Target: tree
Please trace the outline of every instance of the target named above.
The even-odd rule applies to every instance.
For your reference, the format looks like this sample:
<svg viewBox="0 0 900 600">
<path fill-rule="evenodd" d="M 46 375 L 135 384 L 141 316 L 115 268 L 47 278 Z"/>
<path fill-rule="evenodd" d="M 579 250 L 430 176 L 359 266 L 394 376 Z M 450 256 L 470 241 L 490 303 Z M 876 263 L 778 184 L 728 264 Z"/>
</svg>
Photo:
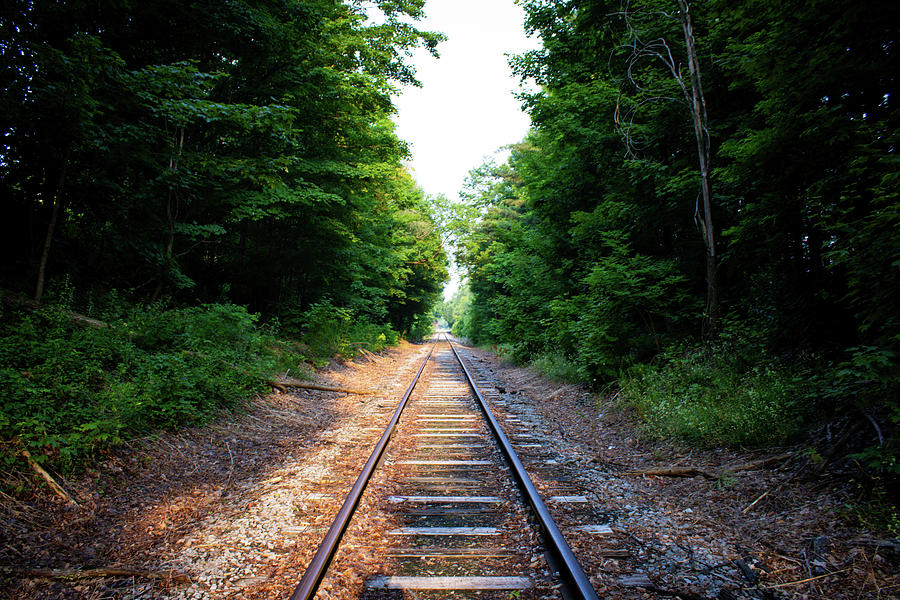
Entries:
<svg viewBox="0 0 900 600">
<path fill-rule="evenodd" d="M 688 109 L 693 126 L 699 167 L 700 189 L 695 205 L 694 218 L 701 233 L 706 252 L 706 331 L 708 336 L 714 337 L 718 328 L 719 314 L 719 293 L 717 279 L 717 259 L 716 236 L 712 213 L 712 204 L 709 126 L 700 68 L 694 35 L 694 28 L 688 0 L 676 0 L 678 20 L 685 43 L 684 49 L 688 70 L 687 84 L 681 61 L 676 58 L 678 54 L 663 34 L 650 40 L 657 32 L 655 27 L 646 32 L 642 31 L 639 22 L 654 19 L 675 20 L 675 16 L 652 5 L 635 9 L 627 8 L 620 13 L 625 23 L 628 39 L 629 53 L 626 60 L 627 79 L 640 96 L 638 101 L 632 103 L 633 108 L 625 115 L 617 106 L 616 119 L 632 154 L 635 148 L 629 132 L 636 112 L 644 102 L 655 103 L 670 100 L 659 93 L 659 84 L 639 80 L 635 73 L 643 60 L 655 61 L 661 64 L 675 82 Z M 643 71 L 649 78 L 658 77 L 653 70 Z"/>
<path fill-rule="evenodd" d="M 72 2 L 43 5 L 18 1 L 3 9 L 4 144 L 0 151 L 0 186 L 11 202 L 1 235 L 9 260 L 2 265 L 3 278 L 20 286 L 29 278 L 40 297 L 45 279 L 64 273 L 85 289 L 123 288 L 148 301 L 172 296 L 183 302 L 227 298 L 267 312 L 305 310 L 325 296 L 372 319 L 410 321 L 408 310 L 421 310 L 435 283 L 400 256 L 432 243 L 432 238 L 395 239 L 390 228 L 406 226 L 410 211 L 421 217 L 424 210 L 419 199 L 407 206 L 411 188 L 400 165 L 408 150 L 393 131 L 391 95 L 397 83 L 416 83 L 407 58 L 418 45 L 434 53 L 442 35 L 418 29 L 414 21 L 422 16 L 423 0 L 360 3 L 323 0 L 289 4 L 270 0 L 216 4 L 154 0 L 137 4 Z M 405 294 L 407 301 L 390 303 L 395 294 Z M 443 255 L 430 248 L 436 266 Z M 382 15 L 369 22 L 366 11 Z"/>
</svg>

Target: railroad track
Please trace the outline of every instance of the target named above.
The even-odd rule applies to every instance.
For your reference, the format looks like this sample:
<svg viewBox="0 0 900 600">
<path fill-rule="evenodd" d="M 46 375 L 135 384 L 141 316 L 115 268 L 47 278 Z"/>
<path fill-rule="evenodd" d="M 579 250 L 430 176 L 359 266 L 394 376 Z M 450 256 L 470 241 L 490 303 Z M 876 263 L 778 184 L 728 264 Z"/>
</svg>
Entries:
<svg viewBox="0 0 900 600">
<path fill-rule="evenodd" d="M 364 582 L 360 597 L 367 599 L 394 598 L 598 598 L 553 516 L 561 520 L 568 536 L 582 537 L 609 533 L 585 495 L 564 477 L 555 476 L 556 466 L 529 422 L 507 407 L 505 397 L 460 356 L 462 351 L 444 337 L 435 342 L 402 399 L 291 599 L 304 600 L 313 598 L 330 571 Z M 543 497 L 526 469 L 526 464 L 544 493 Z"/>
</svg>

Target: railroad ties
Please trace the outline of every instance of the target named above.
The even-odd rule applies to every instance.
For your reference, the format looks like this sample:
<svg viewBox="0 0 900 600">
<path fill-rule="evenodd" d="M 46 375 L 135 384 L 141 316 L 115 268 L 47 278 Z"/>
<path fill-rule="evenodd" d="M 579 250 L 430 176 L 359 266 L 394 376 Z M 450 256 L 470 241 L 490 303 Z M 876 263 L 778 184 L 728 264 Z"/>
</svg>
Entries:
<svg viewBox="0 0 900 600">
<path fill-rule="evenodd" d="M 541 551 L 539 538 L 500 454 L 454 356 L 446 344 L 440 344 L 432 357 L 433 365 L 422 390 L 413 399 L 393 441 L 385 467 L 390 471 L 394 490 L 385 499 L 383 510 L 392 514 L 395 525 L 387 533 L 394 542 L 385 552 L 394 569 L 391 573 L 371 578 L 366 584 L 372 589 L 400 589 L 425 590 L 454 590 L 463 596 L 478 589 L 480 598 L 489 590 L 498 598 L 509 598 L 512 591 L 521 592 L 535 586 L 536 563 Z"/>
<path fill-rule="evenodd" d="M 291 600 L 361 598 L 365 600 L 473 598 L 491 599 L 597 598 L 546 506 L 565 518 L 567 534 L 583 540 L 610 533 L 606 524 L 593 524 L 589 500 L 578 487 L 552 477 L 556 467 L 548 457 L 546 438 L 541 440 L 519 413 L 508 411 L 502 394 L 491 392 L 478 398 L 469 385 L 463 368 L 447 341 L 437 343 L 417 385 L 407 392 L 409 399 L 360 499 L 351 501 L 356 509 L 345 534 L 336 536 L 341 548 L 319 549 L 327 574 L 314 575 L 310 567 Z M 517 452 L 522 452 L 529 471 L 535 470 L 543 501 L 525 472 Z M 481 409 L 489 403 L 499 412 L 503 424 Z M 315 596 L 320 581 L 323 592 Z M 540 474 L 547 468 L 549 478 Z"/>
</svg>

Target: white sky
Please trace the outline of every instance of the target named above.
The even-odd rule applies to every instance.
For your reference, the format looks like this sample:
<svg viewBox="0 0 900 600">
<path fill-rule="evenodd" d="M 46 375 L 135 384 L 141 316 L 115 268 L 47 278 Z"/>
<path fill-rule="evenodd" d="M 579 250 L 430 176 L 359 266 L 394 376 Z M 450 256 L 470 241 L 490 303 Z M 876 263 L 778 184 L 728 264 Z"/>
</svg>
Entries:
<svg viewBox="0 0 900 600">
<path fill-rule="evenodd" d="M 398 111 L 395 120 L 399 137 L 410 144 L 412 158 L 408 164 L 417 183 L 430 195 L 443 194 L 455 200 L 468 173 L 503 146 L 520 141 L 528 133 L 529 119 L 513 95 L 520 88 L 518 79 L 512 75 L 505 54 L 517 54 L 538 46 L 536 39 L 527 37 L 523 30 L 524 11 L 511 0 L 427 0 L 425 8 L 426 17 L 417 23 L 420 29 L 443 32 L 449 39 L 438 46 L 441 59 L 435 59 L 421 49 L 412 60 L 422 87 L 406 87 L 395 101 Z M 445 298 L 451 297 L 459 287 L 459 274 L 453 271 L 444 291 Z"/>
<path fill-rule="evenodd" d="M 528 131 L 529 121 L 512 93 L 520 88 L 508 65 L 504 53 L 518 53 L 536 47 L 536 41 L 526 36 L 523 29 L 524 11 L 511 0 L 427 0 L 425 7 L 426 17 L 417 23 L 420 29 L 443 32 L 449 39 L 438 46 L 441 58 L 435 59 L 422 50 L 413 59 L 422 88 L 406 87 L 400 97 L 395 99 L 398 112 L 396 119 L 398 136 L 410 144 L 413 157 L 409 165 L 417 182 L 430 195 L 444 194 L 455 199 L 468 172 L 479 165 L 502 146 L 520 141 Z"/>
</svg>

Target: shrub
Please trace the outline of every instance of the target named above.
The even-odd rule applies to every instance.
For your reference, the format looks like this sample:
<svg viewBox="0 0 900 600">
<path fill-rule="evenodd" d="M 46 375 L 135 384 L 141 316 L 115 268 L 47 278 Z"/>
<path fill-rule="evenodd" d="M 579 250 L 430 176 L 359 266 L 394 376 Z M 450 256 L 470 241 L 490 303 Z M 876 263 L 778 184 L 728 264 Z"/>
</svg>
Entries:
<svg viewBox="0 0 900 600">
<path fill-rule="evenodd" d="M 582 377 L 577 365 L 566 357 L 558 353 L 543 353 L 536 356 L 532 359 L 532 365 L 545 376 L 555 380 L 571 383 L 575 383 L 581 381 Z"/>
<path fill-rule="evenodd" d="M 302 338 L 309 348 L 314 357 L 320 361 L 329 359 L 333 356 L 351 357 L 360 353 L 362 349 L 372 352 L 378 352 L 399 342 L 400 334 L 387 325 L 380 325 L 358 317 L 351 309 L 336 307 L 326 300 L 315 304 L 299 318 L 302 329 Z"/>
<path fill-rule="evenodd" d="M 806 378 L 801 375 L 794 375 L 770 359 L 749 366 L 724 349 L 728 342 L 669 356 L 660 363 L 635 366 L 622 378 L 620 396 L 636 409 L 651 434 L 658 437 L 676 437 L 693 444 L 710 447 L 726 445 L 759 447 L 783 443 L 799 430 L 804 416 L 804 399 L 808 393 Z"/>
<path fill-rule="evenodd" d="M 6 313 L 0 321 L 0 381 L 7 396 L 0 405 L 0 428 L 8 453 L 13 453 L 24 444 L 38 460 L 50 460 L 61 468 L 71 468 L 90 455 L 120 440 L 157 429 L 202 423 L 220 409 L 232 408 L 244 397 L 262 388 L 264 377 L 287 364 L 298 365 L 305 359 L 288 344 L 278 341 L 257 326 L 257 317 L 239 306 L 215 304 L 183 309 L 166 309 L 160 306 L 130 308 L 122 318 L 97 328 L 76 324 L 63 305 L 49 306 L 32 313 Z"/>
</svg>

